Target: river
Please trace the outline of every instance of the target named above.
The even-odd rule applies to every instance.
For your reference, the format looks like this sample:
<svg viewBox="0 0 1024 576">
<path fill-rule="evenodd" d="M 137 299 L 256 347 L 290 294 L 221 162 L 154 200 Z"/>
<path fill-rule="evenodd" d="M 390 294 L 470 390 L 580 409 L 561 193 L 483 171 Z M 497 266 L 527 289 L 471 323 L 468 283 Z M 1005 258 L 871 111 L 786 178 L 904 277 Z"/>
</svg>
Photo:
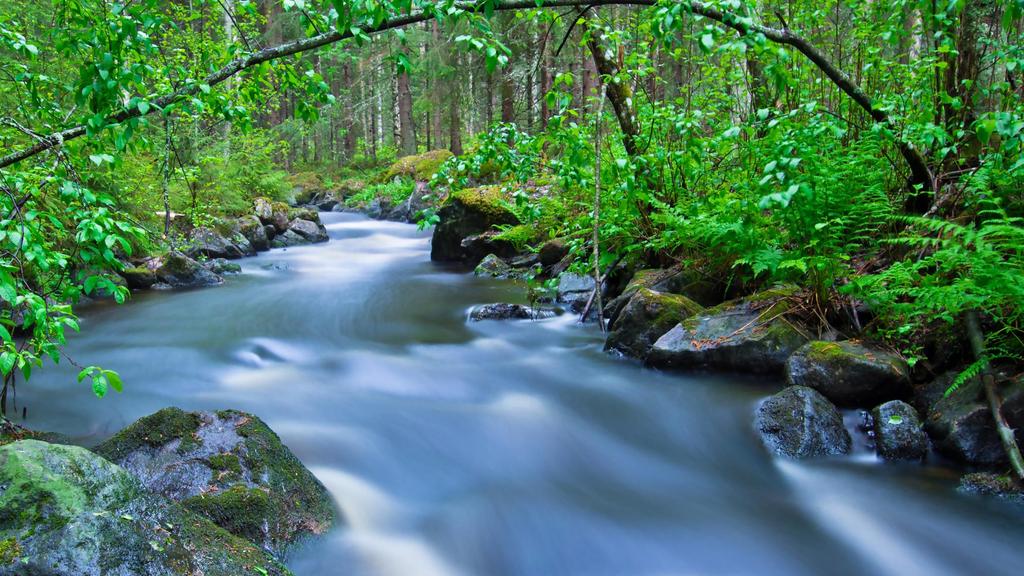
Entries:
<svg viewBox="0 0 1024 576">
<path fill-rule="evenodd" d="M 329 489 L 346 518 L 344 526 L 293 554 L 288 563 L 297 575 L 396 576 L 810 575 L 1021 574 L 1024 569 L 1024 513 L 1001 503 L 955 493 L 956 474 L 939 466 L 881 465 L 862 446 L 852 458 L 809 462 L 780 462 L 767 455 L 750 427 L 757 400 L 781 388 L 781 382 L 728 376 L 661 374 L 603 353 L 597 328 L 577 326 L 569 315 L 542 321 L 466 323 L 469 308 L 478 303 L 524 300 L 521 287 L 453 271 L 429 261 L 429 235 L 410 225 L 373 221 L 353 214 L 322 214 L 332 240 L 326 244 L 279 250 L 241 261 L 243 272 L 219 287 L 192 291 L 139 294 L 122 307 L 101 303 L 82 312 L 82 335 L 73 337 L 66 351 L 78 362 L 118 370 L 126 391 L 96 400 L 67 364 L 42 370 L 18 389 L 18 407 L 27 406 L 29 427 L 66 433 L 85 445 L 96 443 L 135 419 L 172 404 L 188 409 L 238 408 L 260 415 Z"/>
</svg>

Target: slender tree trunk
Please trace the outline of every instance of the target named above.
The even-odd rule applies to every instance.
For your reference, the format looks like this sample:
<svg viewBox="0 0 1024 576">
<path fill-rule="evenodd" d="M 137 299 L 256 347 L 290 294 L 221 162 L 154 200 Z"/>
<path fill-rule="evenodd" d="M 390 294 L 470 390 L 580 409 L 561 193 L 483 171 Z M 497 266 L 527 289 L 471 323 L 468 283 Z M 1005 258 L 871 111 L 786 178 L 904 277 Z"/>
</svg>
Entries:
<svg viewBox="0 0 1024 576">
<path fill-rule="evenodd" d="M 413 113 L 412 108 L 413 104 L 412 99 L 409 75 L 405 70 L 398 74 L 397 82 L 398 98 L 398 118 L 400 125 L 399 132 L 400 144 L 400 148 L 403 155 L 411 155 L 415 154 L 417 150 L 415 137 Z"/>
</svg>

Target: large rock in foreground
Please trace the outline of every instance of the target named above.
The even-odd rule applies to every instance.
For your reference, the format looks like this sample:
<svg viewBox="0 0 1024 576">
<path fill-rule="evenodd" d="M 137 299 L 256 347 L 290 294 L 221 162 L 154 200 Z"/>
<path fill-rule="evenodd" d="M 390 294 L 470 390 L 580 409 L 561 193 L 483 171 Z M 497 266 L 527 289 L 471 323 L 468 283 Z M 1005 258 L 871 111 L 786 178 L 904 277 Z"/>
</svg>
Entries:
<svg viewBox="0 0 1024 576">
<path fill-rule="evenodd" d="M 707 367 L 747 372 L 773 373 L 781 371 L 788 357 L 809 339 L 793 323 L 784 317 L 790 306 L 788 298 L 794 295 L 795 289 L 781 288 L 763 292 L 743 299 L 727 302 L 684 320 L 658 339 L 647 356 L 648 366 L 671 368 Z"/>
<path fill-rule="evenodd" d="M 0 448 L 0 575 L 95 576 L 179 575 L 234 576 L 245 574 L 289 575 L 289 571 L 260 549 L 173 502 L 146 491 L 134 477 L 120 467 L 83 448 L 23 439 Z"/>
<path fill-rule="evenodd" d="M 615 350 L 636 358 L 645 358 L 654 342 L 678 323 L 704 310 L 701 306 L 684 296 L 658 292 L 640 287 L 633 295 L 611 324 L 609 334 L 605 346 L 606 350 Z"/>
<path fill-rule="evenodd" d="M 304 537 L 325 533 L 335 522 L 336 514 L 331 498 L 323 486 L 260 419 L 250 414 L 230 410 L 215 412 L 186 412 L 176 408 L 167 408 L 137 421 L 95 448 L 96 452 L 119 464 L 142 481 L 147 488 L 181 503 L 188 508 L 209 518 L 226 529 L 279 554 Z"/>
<path fill-rule="evenodd" d="M 840 406 L 870 406 L 893 399 L 904 399 L 910 395 L 909 369 L 905 361 L 895 354 L 869 348 L 852 341 L 834 342 L 814 341 L 808 343 L 795 352 L 786 363 L 787 382 L 792 385 L 808 386 L 815 389 Z"/>
<path fill-rule="evenodd" d="M 792 458 L 806 458 L 848 454 L 851 448 L 852 440 L 836 407 L 823 396 L 811 388 L 796 386 L 791 386 L 765 400 L 758 408 L 755 421 L 755 426 L 767 447 L 776 454 Z"/>
<path fill-rule="evenodd" d="M 468 189 L 453 193 L 447 200 L 438 213 L 440 220 L 434 231 L 431 247 L 431 259 L 437 261 L 461 262 L 474 267 L 490 252 L 502 255 L 501 249 L 492 249 L 481 254 L 479 249 L 473 249 L 484 242 L 470 242 L 464 247 L 463 240 L 480 235 L 499 225 L 514 225 L 519 223 L 518 218 L 501 204 L 501 193 L 499 187 L 483 187 Z M 501 248 L 494 245 L 487 248 Z"/>
</svg>

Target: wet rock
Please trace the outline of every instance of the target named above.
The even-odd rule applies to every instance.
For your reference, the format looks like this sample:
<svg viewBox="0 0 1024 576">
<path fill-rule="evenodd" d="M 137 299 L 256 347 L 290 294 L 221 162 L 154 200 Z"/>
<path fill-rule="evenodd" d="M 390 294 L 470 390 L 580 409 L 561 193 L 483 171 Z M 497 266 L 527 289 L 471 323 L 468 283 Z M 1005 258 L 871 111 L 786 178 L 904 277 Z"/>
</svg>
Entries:
<svg viewBox="0 0 1024 576">
<path fill-rule="evenodd" d="M 254 215 L 264 224 L 272 224 L 274 216 L 274 209 L 271 201 L 265 198 L 256 198 L 254 201 Z"/>
<path fill-rule="evenodd" d="M 141 266 L 136 267 L 127 267 L 119 273 L 124 278 L 126 286 L 132 289 L 148 289 L 159 281 L 156 275 L 151 269 Z"/>
<path fill-rule="evenodd" d="M 559 276 L 559 280 L 556 295 L 557 302 L 567 304 L 573 312 L 581 313 L 590 299 L 594 291 L 596 284 L 592 277 L 569 273 L 564 273 Z"/>
<path fill-rule="evenodd" d="M 272 242 L 272 247 L 276 248 L 289 247 L 309 244 L 309 242 L 306 238 L 291 230 L 286 230 L 285 232 L 276 236 Z"/>
<path fill-rule="evenodd" d="M 168 408 L 139 420 L 95 448 L 97 453 L 122 466 L 152 491 L 182 503 L 185 507 L 207 517 L 229 531 L 279 554 L 306 537 L 325 533 L 335 522 L 336 514 L 331 498 L 323 486 L 260 419 L 250 414 L 231 410 L 212 412 L 186 412 L 176 408 Z"/>
<path fill-rule="evenodd" d="M 755 427 L 760 434 L 763 442 L 775 454 L 792 458 L 806 458 L 848 454 L 853 441 L 844 426 L 842 417 L 834 405 L 818 392 L 810 388 L 798 386 L 791 386 L 765 400 L 757 409 Z"/>
<path fill-rule="evenodd" d="M 219 275 L 228 274 L 236 274 L 241 272 L 241 267 L 239 264 L 231 262 L 225 259 L 214 259 L 204 263 L 205 267 L 212 272 Z"/>
<path fill-rule="evenodd" d="M 165 286 L 169 288 L 191 288 L 217 285 L 223 282 L 223 278 L 203 267 L 200 263 L 184 254 L 172 251 L 160 256 L 152 257 L 144 262 L 144 267 L 152 271 L 158 279 L 158 283 L 153 285 L 152 288 L 159 289 Z"/>
<path fill-rule="evenodd" d="M 254 254 L 255 251 L 247 240 L 239 234 L 230 238 L 220 232 L 208 227 L 199 227 L 192 231 L 189 242 L 189 246 L 186 250 L 186 254 L 193 258 L 218 258 L 235 259 Z"/>
<path fill-rule="evenodd" d="M 893 400 L 878 406 L 872 411 L 874 437 L 878 455 L 886 460 L 894 461 L 898 460 L 919 461 L 924 459 L 928 450 L 928 440 L 917 412 L 913 407 L 903 401 Z"/>
<path fill-rule="evenodd" d="M 267 242 L 272 242 L 276 236 L 277 232 L 276 228 L 272 225 L 264 225 L 263 227 L 264 233 L 269 241 Z"/>
<path fill-rule="evenodd" d="M 390 199 L 377 197 L 370 200 L 362 211 L 370 218 L 375 219 L 384 219 L 390 212 L 392 208 Z"/>
<path fill-rule="evenodd" d="M 327 231 L 323 225 L 311 220 L 301 219 L 296 218 L 289 223 L 289 231 L 296 233 L 307 241 L 313 243 L 326 242 L 328 239 Z"/>
<path fill-rule="evenodd" d="M 610 331 L 605 346 L 605 350 L 616 350 L 630 356 L 641 359 L 645 358 L 654 342 L 678 323 L 702 311 L 703 307 L 684 296 L 657 292 L 643 287 L 636 291 L 617 317 L 610 325 Z"/>
<path fill-rule="evenodd" d="M 488 254 L 493 253 L 503 256 L 511 256 L 516 251 L 507 242 L 498 247 L 497 242 L 487 242 L 494 237 L 480 237 L 482 233 L 492 230 L 494 226 L 519 224 L 517 217 L 501 204 L 501 193 L 499 187 L 483 187 L 463 190 L 452 194 L 438 212 L 440 220 L 434 231 L 431 247 L 431 259 L 437 261 L 461 262 L 473 267 Z M 464 240 L 472 236 L 478 237 L 464 245 Z"/>
<path fill-rule="evenodd" d="M 520 279 L 523 275 L 522 271 L 517 270 L 496 255 L 490 253 L 477 266 L 474 270 L 474 275 L 502 279 Z"/>
<path fill-rule="evenodd" d="M 835 342 L 811 341 L 795 351 L 786 363 L 787 380 L 790 384 L 812 387 L 840 406 L 868 406 L 889 400 L 906 398 L 910 396 L 909 368 L 899 356 L 884 351 L 873 349 L 852 341 Z"/>
<path fill-rule="evenodd" d="M 176 575 L 234 576 L 256 572 L 278 576 L 287 576 L 290 572 L 259 548 L 161 496 L 146 491 L 134 477 L 120 467 L 83 448 L 23 439 L 0 448 L 0 557 L 0 575 L 97 576 Z"/>
<path fill-rule="evenodd" d="M 317 205 L 317 210 L 327 212 L 332 211 L 339 203 L 337 200 L 331 199 L 320 201 Z"/>
<path fill-rule="evenodd" d="M 525 305 L 520 304 L 498 303 L 476 306 L 470 313 L 470 317 L 471 321 L 492 320 L 531 319 L 540 319 L 552 317 L 556 315 L 554 311 L 542 309 L 535 309 Z"/>
<path fill-rule="evenodd" d="M 925 423 L 925 429 L 939 452 L 957 461 L 979 466 L 1005 466 L 1008 462 L 991 413 L 985 400 L 981 383 L 975 378 L 962 385 L 948 396 L 941 398 L 930 407 Z M 999 391 L 1003 399 L 1002 414 L 1010 426 L 1015 429 L 1018 444 L 1024 445 L 1024 388 L 1019 383 L 1011 386 L 1002 386 Z M 954 373 L 939 379 L 933 387 L 945 389 L 953 382 Z"/>
<path fill-rule="evenodd" d="M 537 268 L 540 264 L 539 256 L 536 253 L 530 252 L 529 253 L 518 255 L 512 258 L 509 262 L 513 268 L 519 269 L 523 271 L 529 270 Z"/>
<path fill-rule="evenodd" d="M 241 217 L 236 221 L 236 225 L 241 235 L 247 239 L 254 250 L 258 252 L 262 251 L 266 251 L 270 249 L 270 238 L 265 227 L 256 216 Z"/>
<path fill-rule="evenodd" d="M 801 330 L 783 316 L 790 306 L 788 299 L 796 293 L 796 288 L 776 288 L 742 299 L 727 302 L 686 319 L 671 329 L 656 341 L 646 359 L 647 365 L 664 368 L 708 367 L 746 372 L 765 373 L 781 372 L 788 357 L 808 340 Z"/>
<path fill-rule="evenodd" d="M 986 496 L 994 496 L 1018 503 L 1024 503 L 1024 487 L 1010 476 L 987 472 L 977 472 L 964 475 L 961 479 L 959 488 L 961 492 Z"/>
</svg>

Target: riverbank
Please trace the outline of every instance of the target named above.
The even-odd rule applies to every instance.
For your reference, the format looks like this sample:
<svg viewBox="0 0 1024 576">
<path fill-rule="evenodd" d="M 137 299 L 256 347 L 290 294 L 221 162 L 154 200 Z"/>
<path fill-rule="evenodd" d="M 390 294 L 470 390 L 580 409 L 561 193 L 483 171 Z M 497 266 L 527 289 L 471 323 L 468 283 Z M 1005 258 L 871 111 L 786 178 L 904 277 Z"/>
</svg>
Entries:
<svg viewBox="0 0 1024 576">
<path fill-rule="evenodd" d="M 69 356 L 120 370 L 127 391 L 96 401 L 85 386 L 74 386 L 75 368 L 63 365 L 39 373 L 19 391 L 19 407 L 28 406 L 28 424 L 69 434 L 77 444 L 95 445 L 137 419 L 172 404 L 194 412 L 232 407 L 260 416 L 330 492 L 346 522 L 340 527 L 294 551 L 287 564 L 296 575 L 331 574 L 341 566 L 361 575 L 506 573 L 511 575 L 679 572 L 786 574 L 903 574 L 909 562 L 938 574 L 1011 574 L 1024 524 L 1013 508 L 956 493 L 957 474 L 940 463 L 881 465 L 853 426 L 857 414 L 845 412 L 854 439 L 850 457 L 790 461 L 772 457 L 751 428 L 756 404 L 785 385 L 769 376 L 656 371 L 603 352 L 604 338 L 594 324 L 578 325 L 573 314 L 523 322 L 467 322 L 469 311 L 489 302 L 528 304 L 522 283 L 478 277 L 430 260 L 430 234 L 409 226 L 345 214 L 320 214 L 332 241 L 238 260 L 243 271 L 215 289 L 143 293 L 122 308 L 101 304 L 82 313 L 88 329 L 69 343 Z M 879 536 L 901 553 L 884 555 L 871 542 Z M 933 534 L 961 534 L 955 541 L 933 539 Z"/>
</svg>

